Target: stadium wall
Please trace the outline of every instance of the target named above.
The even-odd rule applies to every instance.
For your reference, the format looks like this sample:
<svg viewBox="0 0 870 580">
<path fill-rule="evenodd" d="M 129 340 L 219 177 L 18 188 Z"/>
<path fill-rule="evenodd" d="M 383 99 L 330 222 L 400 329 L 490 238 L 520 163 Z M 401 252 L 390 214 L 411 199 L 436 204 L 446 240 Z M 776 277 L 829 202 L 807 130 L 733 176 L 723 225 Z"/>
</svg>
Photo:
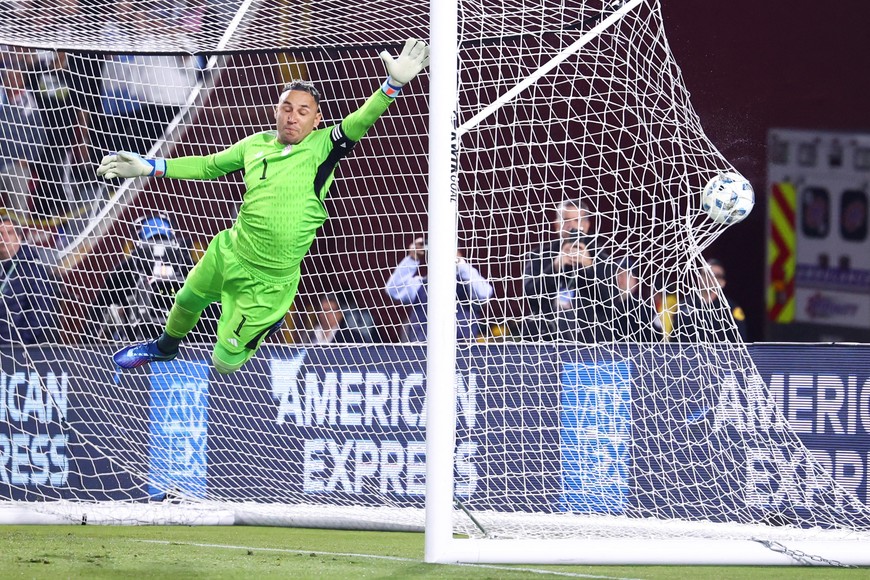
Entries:
<svg viewBox="0 0 870 580">
<path fill-rule="evenodd" d="M 870 90 L 870 77 L 860 72 L 870 69 L 870 51 L 866 50 L 866 32 L 864 24 L 870 16 L 870 4 L 862 0 L 845 0 L 828 5 L 822 14 L 814 0 L 797 0 L 788 3 L 735 0 L 713 6 L 692 0 L 668 0 L 662 3 L 665 32 L 705 132 L 731 163 L 752 182 L 757 194 L 757 206 L 746 221 L 725 231 L 706 254 L 721 259 L 729 271 L 728 292 L 746 311 L 750 342 L 764 340 L 765 305 L 764 298 L 766 231 L 766 203 L 767 131 L 773 127 L 861 132 L 870 129 L 870 115 L 865 96 Z"/>
<path fill-rule="evenodd" d="M 243 372 L 213 381 L 206 349 L 186 348 L 185 360 L 151 365 L 148 371 L 118 372 L 107 357 L 72 348 L 7 349 L 0 359 L 0 498 L 27 501 L 54 499 L 159 501 L 170 489 L 187 496 L 235 502 L 309 502 L 336 505 L 390 505 L 422 507 L 425 487 L 425 349 L 421 346 L 396 345 L 371 347 L 265 347 Z M 559 511 L 618 514 L 668 510 L 672 517 L 691 517 L 680 503 L 647 505 L 669 496 L 638 491 L 656 486 L 656 461 L 677 460 L 683 446 L 673 444 L 672 437 L 706 437 L 715 430 L 723 448 L 746 433 L 732 407 L 700 401 L 723 401 L 724 383 L 700 376 L 678 386 L 650 385 L 662 360 L 676 360 L 664 353 L 622 345 L 596 361 L 591 352 L 552 345 L 472 345 L 457 376 L 457 494 L 485 509 L 513 511 L 535 505 Z M 870 347 L 826 345 L 749 345 L 749 350 L 779 409 L 809 449 L 834 478 L 866 504 L 870 502 Z M 774 489 L 751 460 L 728 473 L 709 468 L 709 477 L 724 479 L 709 487 L 687 480 L 685 489 L 749 486 L 729 497 L 752 497 L 752 490 Z M 705 471 L 706 458 L 694 456 L 697 468 L 685 471 L 687 478 Z M 776 494 L 759 493 L 759 518 Z M 630 442 L 644 433 L 669 433 L 665 439 L 647 436 L 642 447 Z M 797 471 L 805 459 L 768 457 L 764 461 L 786 461 Z M 664 413 L 649 412 L 664 400 L 673 401 Z M 713 495 L 703 499 L 718 505 L 730 499 Z M 528 492 L 521 495 L 502 492 L 519 486 Z M 777 500 L 793 508 L 794 496 Z"/>
</svg>

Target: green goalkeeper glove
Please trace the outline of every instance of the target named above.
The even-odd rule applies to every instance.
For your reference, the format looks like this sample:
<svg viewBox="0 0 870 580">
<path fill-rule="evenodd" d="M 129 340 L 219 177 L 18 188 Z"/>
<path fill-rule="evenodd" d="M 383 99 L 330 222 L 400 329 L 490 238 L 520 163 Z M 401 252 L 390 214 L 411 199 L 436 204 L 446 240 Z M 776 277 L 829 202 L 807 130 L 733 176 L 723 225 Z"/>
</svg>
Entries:
<svg viewBox="0 0 870 580">
<path fill-rule="evenodd" d="M 147 176 L 164 177 L 167 163 L 162 159 L 144 159 L 135 153 L 120 151 L 120 152 L 103 157 L 96 173 L 106 179 L 123 178 L 131 178 Z"/>
<path fill-rule="evenodd" d="M 380 52 L 380 57 L 384 62 L 389 75 L 381 88 L 387 96 L 394 98 L 398 95 L 402 87 L 416 77 L 429 63 L 429 47 L 424 41 L 408 38 L 400 55 L 395 59 L 386 51 Z"/>
</svg>

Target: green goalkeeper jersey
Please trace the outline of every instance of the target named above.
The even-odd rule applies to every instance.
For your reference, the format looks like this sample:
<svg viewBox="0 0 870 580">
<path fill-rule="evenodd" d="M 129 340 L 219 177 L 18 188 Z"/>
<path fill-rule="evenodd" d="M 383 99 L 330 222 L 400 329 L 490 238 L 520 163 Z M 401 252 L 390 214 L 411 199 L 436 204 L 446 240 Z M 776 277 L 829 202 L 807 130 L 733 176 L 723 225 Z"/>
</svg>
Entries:
<svg viewBox="0 0 870 580">
<path fill-rule="evenodd" d="M 275 130 L 257 133 L 240 141 L 223 151 L 207 156 L 190 156 L 166 160 L 166 177 L 180 179 L 212 179 L 243 168 L 246 190 L 238 217 L 231 231 L 235 251 L 241 262 L 254 274 L 268 282 L 284 283 L 299 279 L 301 263 L 317 232 L 328 216 L 323 202 L 334 177 L 335 167 L 383 113 L 394 99 L 387 96 L 379 89 L 356 111 L 350 114 L 338 125 L 313 131 L 299 144 L 285 145 L 278 141 Z"/>
</svg>

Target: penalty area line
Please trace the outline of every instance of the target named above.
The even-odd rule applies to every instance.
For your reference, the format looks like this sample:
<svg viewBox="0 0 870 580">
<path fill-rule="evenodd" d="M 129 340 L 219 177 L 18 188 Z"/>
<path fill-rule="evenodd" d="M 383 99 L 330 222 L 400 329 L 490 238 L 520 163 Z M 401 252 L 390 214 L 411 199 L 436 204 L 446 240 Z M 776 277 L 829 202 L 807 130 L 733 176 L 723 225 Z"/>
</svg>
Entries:
<svg viewBox="0 0 870 580">
<path fill-rule="evenodd" d="M 160 540 L 146 540 L 138 539 L 133 542 L 167 545 L 176 545 L 196 547 L 235 550 L 244 550 L 293 554 L 311 554 L 322 556 L 353 558 L 360 558 L 418 564 L 422 563 L 420 560 L 409 558 L 368 554 L 335 552 L 278 548 L 273 548 L 246 546 Z M 532 568 L 494 565 L 484 564 L 458 563 L 456 564 L 440 564 L 442 565 L 466 567 L 496 570 L 524 572 L 534 574 L 578 578 L 609 580 L 639 580 L 630 578 L 565 572 Z"/>
</svg>

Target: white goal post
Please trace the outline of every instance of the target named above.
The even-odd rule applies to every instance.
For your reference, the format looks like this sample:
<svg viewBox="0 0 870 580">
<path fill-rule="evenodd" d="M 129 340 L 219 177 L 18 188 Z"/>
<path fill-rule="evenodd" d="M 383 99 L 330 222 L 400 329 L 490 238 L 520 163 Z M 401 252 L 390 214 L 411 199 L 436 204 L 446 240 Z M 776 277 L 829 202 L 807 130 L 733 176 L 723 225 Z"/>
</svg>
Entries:
<svg viewBox="0 0 870 580">
<path fill-rule="evenodd" d="M 659 0 L 456 0 L 403 4 L 390 0 L 355 1 L 215 0 L 97 0 L 39 8 L 17 1 L 0 27 L 3 229 L 17 243 L 4 244 L 0 338 L 0 523 L 131 525 L 273 525 L 425 532 L 426 562 L 630 564 L 870 565 L 870 462 L 864 442 L 870 432 L 870 351 L 825 352 L 788 344 L 759 359 L 760 345 L 747 345 L 706 252 L 727 226 L 709 219 L 700 200 L 705 182 L 734 168 L 705 135 L 667 41 Z M 207 156 L 276 126 L 275 101 L 288 80 L 309 79 L 320 92 L 321 129 L 330 131 L 380 88 L 385 73 L 379 52 L 398 53 L 407 37 L 427 40 L 432 65 L 409 84 L 336 169 L 334 183 L 319 201 L 328 215 L 304 259 L 296 301 L 282 328 L 234 375 L 217 374 L 210 362 L 221 309 L 210 306 L 174 361 L 122 372 L 112 361 L 114 350 L 160 333 L 171 300 L 213 237 L 232 226 L 248 197 L 239 171 L 211 180 L 99 179 L 93 171 L 103 154 L 125 148 L 149 157 Z M 276 157 L 305 150 L 276 143 Z"/>
</svg>

